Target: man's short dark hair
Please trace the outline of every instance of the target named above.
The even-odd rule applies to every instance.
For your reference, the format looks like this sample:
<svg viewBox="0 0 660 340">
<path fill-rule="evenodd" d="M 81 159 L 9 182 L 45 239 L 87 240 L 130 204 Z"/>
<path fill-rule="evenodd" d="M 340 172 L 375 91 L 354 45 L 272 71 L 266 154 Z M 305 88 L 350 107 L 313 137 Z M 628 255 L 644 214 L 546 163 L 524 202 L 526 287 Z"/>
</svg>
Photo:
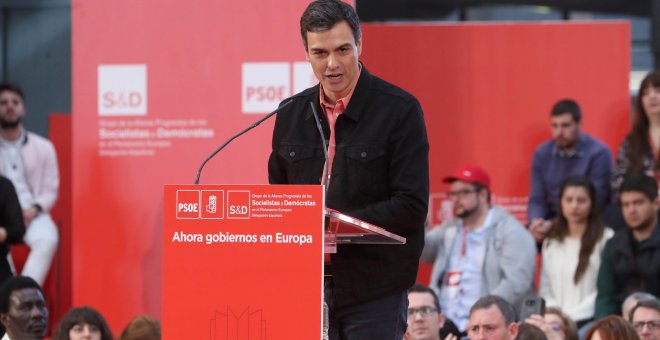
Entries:
<svg viewBox="0 0 660 340">
<path fill-rule="evenodd" d="M 642 173 L 636 173 L 638 174 L 633 174 L 626 177 L 621 185 L 620 189 L 620 193 L 628 192 L 632 191 L 641 192 L 646 196 L 652 201 L 658 197 L 658 186 L 657 181 L 653 178 Z"/>
<path fill-rule="evenodd" d="M 345 20 L 352 30 L 356 45 L 361 40 L 361 31 L 359 19 L 355 10 L 351 5 L 339 0 L 318 0 L 310 3 L 302 15 L 300 21 L 301 34 L 304 45 L 306 51 L 308 47 L 307 40 L 307 32 L 320 32 L 329 30 L 337 24 Z"/>
<path fill-rule="evenodd" d="M 418 283 L 417 283 L 412 286 L 412 287 L 408 289 L 408 294 L 415 293 L 428 293 L 432 295 L 434 304 L 439 314 L 440 312 L 441 314 L 441 308 L 440 306 L 438 297 L 436 293 L 430 288 Z"/>
<path fill-rule="evenodd" d="M 500 297 L 496 295 L 488 295 L 481 298 L 470 308 L 469 315 L 471 316 L 476 310 L 487 309 L 491 307 L 491 306 L 495 306 L 499 309 L 503 316 L 505 321 L 505 325 L 509 326 L 508 325 L 516 321 L 517 317 L 514 309 L 507 301 Z"/>
<path fill-rule="evenodd" d="M 632 323 L 633 317 L 638 308 L 642 307 L 652 309 L 658 312 L 660 312 L 660 300 L 656 299 L 642 299 L 644 300 L 639 300 L 639 302 L 632 308 L 630 312 L 629 319 Z"/>
<path fill-rule="evenodd" d="M 32 288 L 37 289 L 43 296 L 43 291 L 37 282 L 33 279 L 29 277 L 25 276 L 17 276 L 7 279 L 0 287 L 0 313 L 9 313 L 9 306 L 10 296 L 12 292 L 23 289 Z"/>
<path fill-rule="evenodd" d="M 24 94 L 22 90 L 18 85 L 10 83 L 0 83 L 0 93 L 7 91 L 13 92 L 17 94 L 23 101 L 24 99 Z"/>
<path fill-rule="evenodd" d="M 581 110 L 577 102 L 571 99 L 562 99 L 556 103 L 553 107 L 551 112 L 551 116 L 558 116 L 563 114 L 570 113 L 573 119 L 576 123 L 580 123 L 582 115 Z"/>
</svg>

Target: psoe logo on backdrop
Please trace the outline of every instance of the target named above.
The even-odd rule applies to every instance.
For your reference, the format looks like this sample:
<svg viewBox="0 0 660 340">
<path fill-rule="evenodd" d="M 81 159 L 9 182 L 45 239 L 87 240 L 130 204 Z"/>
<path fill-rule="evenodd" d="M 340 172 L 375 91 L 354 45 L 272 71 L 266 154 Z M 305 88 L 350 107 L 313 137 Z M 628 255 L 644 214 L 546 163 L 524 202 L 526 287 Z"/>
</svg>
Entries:
<svg viewBox="0 0 660 340">
<path fill-rule="evenodd" d="M 176 195 L 176 219 L 199 219 L 200 217 L 201 206 L 200 203 L 200 190 L 177 190 Z"/>
<path fill-rule="evenodd" d="M 227 191 L 227 219 L 250 219 L 250 191 L 237 191 Z"/>
<path fill-rule="evenodd" d="M 246 62 L 242 64 L 242 112 L 245 114 L 260 114 L 267 113 L 277 108 L 278 104 L 288 97 L 293 93 L 297 93 L 318 83 L 308 62 Z M 293 80 L 293 90 L 292 92 L 291 80 Z"/>
<path fill-rule="evenodd" d="M 98 65 L 98 111 L 100 116 L 138 116 L 147 114 L 147 67 L 143 64 L 138 64 L 132 65 L 123 64 L 119 65 Z"/>
<path fill-rule="evenodd" d="M 274 109 L 281 101 L 289 96 L 290 90 L 290 64 L 286 62 L 247 62 L 242 64 L 242 113 L 265 113 Z"/>
</svg>

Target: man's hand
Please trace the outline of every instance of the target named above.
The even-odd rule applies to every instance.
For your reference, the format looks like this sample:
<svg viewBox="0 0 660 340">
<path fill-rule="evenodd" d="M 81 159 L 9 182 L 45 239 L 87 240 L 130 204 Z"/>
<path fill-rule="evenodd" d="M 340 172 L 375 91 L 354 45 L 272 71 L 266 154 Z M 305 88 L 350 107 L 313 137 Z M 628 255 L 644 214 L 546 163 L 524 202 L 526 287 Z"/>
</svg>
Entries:
<svg viewBox="0 0 660 340">
<path fill-rule="evenodd" d="M 551 221 L 538 218 L 533 220 L 532 220 L 529 226 L 529 230 L 533 237 L 537 243 L 541 243 L 545 238 L 550 230 L 552 223 Z"/>
<path fill-rule="evenodd" d="M 34 206 L 32 206 L 28 208 L 23 210 L 23 217 L 26 229 L 30 224 L 31 222 L 39 213 L 39 210 Z"/>
</svg>

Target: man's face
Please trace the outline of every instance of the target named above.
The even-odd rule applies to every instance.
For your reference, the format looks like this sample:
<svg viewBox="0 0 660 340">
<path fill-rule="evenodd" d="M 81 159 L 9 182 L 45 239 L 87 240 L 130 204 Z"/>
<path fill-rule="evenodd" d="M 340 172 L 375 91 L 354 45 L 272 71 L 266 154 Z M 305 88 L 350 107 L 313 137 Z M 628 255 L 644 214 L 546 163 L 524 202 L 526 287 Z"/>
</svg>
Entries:
<svg viewBox="0 0 660 340">
<path fill-rule="evenodd" d="M 561 149 L 570 149 L 577 143 L 579 136 L 580 125 L 575 121 L 570 113 L 565 113 L 558 115 L 553 115 L 551 118 L 552 132 L 552 136 L 557 146 Z"/>
<path fill-rule="evenodd" d="M 22 98 L 16 93 L 12 91 L 4 91 L 0 93 L 0 126 L 5 127 L 14 127 L 18 125 L 22 120 L 25 114 L 25 109 Z"/>
<path fill-rule="evenodd" d="M 444 315 L 438 312 L 434 302 L 433 296 L 429 293 L 425 292 L 413 292 L 408 295 L 409 304 L 408 307 L 408 335 L 407 339 L 412 340 L 439 340 L 439 329 L 444 325 L 445 319 Z M 429 313 L 423 313 L 431 311 Z"/>
<path fill-rule="evenodd" d="M 488 308 L 475 310 L 470 316 L 468 323 L 467 330 L 468 336 L 473 340 L 513 340 L 517 336 L 518 330 L 518 325 L 514 322 L 508 325 L 505 324 L 504 316 L 496 305 L 493 305 Z"/>
<path fill-rule="evenodd" d="M 641 340 L 660 340 L 660 312 L 654 309 L 645 307 L 638 307 L 635 311 L 633 316 L 632 323 L 639 336 Z"/>
<path fill-rule="evenodd" d="M 12 291 L 9 298 L 9 308 L 8 313 L 0 315 L 2 321 L 12 339 L 22 339 L 26 340 L 39 339 L 43 339 L 46 334 L 48 318 L 48 311 L 45 304 L 45 299 L 39 290 L 35 288 L 26 288 Z"/>
<path fill-rule="evenodd" d="M 307 32 L 306 34 L 308 47 L 306 57 L 313 69 L 315 75 L 322 85 L 325 95 L 331 103 L 335 103 L 339 99 L 344 97 L 351 91 L 351 85 L 359 75 L 359 70 L 358 57 L 361 53 L 361 40 L 356 42 L 352 30 L 345 20 L 336 24 L 329 30 L 317 32 Z"/>
<path fill-rule="evenodd" d="M 651 226 L 657 215 L 658 207 L 657 202 L 650 199 L 643 193 L 638 191 L 625 191 L 620 194 L 620 199 L 624 218 L 629 227 L 634 230 L 642 230 Z"/>
<path fill-rule="evenodd" d="M 476 212 L 480 206 L 481 202 L 480 192 L 476 190 L 475 186 L 471 183 L 460 181 L 455 181 L 451 183 L 449 194 L 448 195 L 453 205 L 454 215 L 461 218 L 467 218 Z"/>
</svg>

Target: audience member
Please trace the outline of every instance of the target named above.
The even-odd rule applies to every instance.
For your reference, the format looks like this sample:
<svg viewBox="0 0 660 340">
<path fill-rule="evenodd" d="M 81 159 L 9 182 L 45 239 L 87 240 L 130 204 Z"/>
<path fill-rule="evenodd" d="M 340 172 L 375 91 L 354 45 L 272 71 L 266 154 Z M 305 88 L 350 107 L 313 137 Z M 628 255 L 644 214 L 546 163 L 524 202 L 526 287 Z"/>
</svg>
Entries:
<svg viewBox="0 0 660 340">
<path fill-rule="evenodd" d="M 660 162 L 657 161 L 660 156 L 660 104 L 660 71 L 655 71 L 646 75 L 640 84 L 638 94 L 635 100 L 635 111 L 631 130 L 623 140 L 618 151 L 613 175 L 612 188 L 617 192 L 626 175 L 643 172 L 657 180 L 660 175 Z"/>
<path fill-rule="evenodd" d="M 640 300 L 635 307 L 631 310 L 629 317 L 634 328 L 642 340 L 660 340 L 660 301 L 656 299 L 648 300 Z"/>
<path fill-rule="evenodd" d="M 554 307 L 547 307 L 544 316 L 537 315 L 533 315 L 529 318 L 525 320 L 521 320 L 521 322 L 528 323 L 534 325 L 543 331 L 549 340 L 579 340 L 576 323 L 559 309 Z"/>
<path fill-rule="evenodd" d="M 21 276 L 8 278 L 0 287 L 0 321 L 6 329 L 6 333 L 1 340 L 33 340 L 42 339 L 46 336 L 48 319 L 49 314 L 41 288 L 36 281 L 29 277 Z"/>
<path fill-rule="evenodd" d="M 589 179 L 583 176 L 568 177 L 560 189 L 560 212 L 554 225 L 543 244 L 542 274 L 540 283 L 540 294 L 546 301 L 546 307 L 558 307 L 581 326 L 592 319 L 595 311 L 596 291 L 596 283 L 601 260 L 601 253 L 607 240 L 613 236 L 613 231 L 603 225 L 596 202 L 596 189 Z"/>
<path fill-rule="evenodd" d="M 58 198 L 59 178 L 57 159 L 53 144 L 48 140 L 23 128 L 22 121 L 26 113 L 22 89 L 9 84 L 0 84 L 0 173 L 10 179 L 14 184 L 23 212 L 24 222 L 27 228 L 23 241 L 30 247 L 30 252 L 23 268 L 22 275 L 32 277 L 42 286 L 49 271 L 50 265 L 58 244 L 58 231 L 49 213 Z"/>
<path fill-rule="evenodd" d="M 620 307 L 625 297 L 636 291 L 644 291 L 655 295 L 660 294 L 660 228 L 657 228 L 659 203 L 657 182 L 651 177 L 641 174 L 636 174 L 628 177 L 622 184 L 620 190 L 620 198 L 624 218 L 629 228 L 619 230 L 607 243 L 602 254 L 601 265 L 597 281 L 596 319 L 612 314 L 621 314 Z"/>
<path fill-rule="evenodd" d="M 451 184 L 449 194 L 457 219 L 448 221 L 427 233 L 421 259 L 433 265 L 430 285 L 438 294 L 442 309 L 447 317 L 454 321 L 461 331 L 465 329 L 469 315 L 469 307 L 486 293 L 500 296 L 513 305 L 518 305 L 526 295 L 531 294 L 534 274 L 536 249 L 533 239 L 517 219 L 500 207 L 490 205 L 490 178 L 485 171 L 475 165 L 466 165 L 461 167 L 451 176 L 443 180 Z"/>
<path fill-rule="evenodd" d="M 420 284 L 416 284 L 408 290 L 408 319 L 407 317 L 408 326 L 405 339 L 412 340 L 429 340 L 448 339 L 460 337 L 460 332 L 443 334 L 443 330 L 447 321 L 441 310 L 437 296 L 433 290 Z"/>
<path fill-rule="evenodd" d="M 622 312 L 622 317 L 631 323 L 630 314 L 631 310 L 641 301 L 646 300 L 653 300 L 657 298 L 651 294 L 643 292 L 634 292 L 627 297 L 622 304 L 621 308 Z"/>
<path fill-rule="evenodd" d="M 10 245 L 21 242 L 25 231 L 21 208 L 19 202 L 15 189 L 11 181 L 4 177 L 0 176 L 0 284 L 13 275 L 7 256 L 10 250 Z"/>
<path fill-rule="evenodd" d="M 621 317 L 617 315 L 610 315 L 610 316 L 597 320 L 586 333 L 585 340 L 638 340 L 640 339 L 631 324 L 626 321 Z"/>
<path fill-rule="evenodd" d="M 479 299 L 470 309 L 467 333 L 471 340 L 480 340 L 484 339 L 493 340 L 511 340 L 515 339 L 518 333 L 518 324 L 516 321 L 516 313 L 513 307 L 502 298 L 494 295 L 488 295 Z"/>
<path fill-rule="evenodd" d="M 85 306 L 71 309 L 63 316 L 56 329 L 53 340 L 113 340 L 113 335 L 104 317 L 96 310 L 90 307 Z"/>
<path fill-rule="evenodd" d="M 518 334 L 515 339 L 518 340 L 548 340 L 548 338 L 544 332 L 538 327 L 534 325 L 527 323 L 523 323 L 519 325 Z"/>
<path fill-rule="evenodd" d="M 553 307 L 547 307 L 545 311 L 544 320 L 549 326 L 551 330 L 559 335 L 560 339 L 567 340 L 578 340 L 578 331 L 576 323 L 569 316 L 562 312 L 559 308 Z"/>
<path fill-rule="evenodd" d="M 161 340 L 161 327 L 159 322 L 147 316 L 137 316 L 130 321 L 116 340 Z"/>
<path fill-rule="evenodd" d="M 533 156 L 531 172 L 531 188 L 528 205 L 528 215 L 529 229 L 537 242 L 542 242 L 550 230 L 552 224 L 552 220 L 556 218 L 559 207 L 559 191 L 561 185 L 567 177 L 580 175 L 588 177 L 596 188 L 599 207 L 609 203 L 610 197 L 610 179 L 613 160 L 609 149 L 605 144 L 581 131 L 581 120 L 582 114 L 579 106 L 574 100 L 565 99 L 557 102 L 551 112 L 551 119 L 553 139 L 538 146 Z"/>
</svg>

